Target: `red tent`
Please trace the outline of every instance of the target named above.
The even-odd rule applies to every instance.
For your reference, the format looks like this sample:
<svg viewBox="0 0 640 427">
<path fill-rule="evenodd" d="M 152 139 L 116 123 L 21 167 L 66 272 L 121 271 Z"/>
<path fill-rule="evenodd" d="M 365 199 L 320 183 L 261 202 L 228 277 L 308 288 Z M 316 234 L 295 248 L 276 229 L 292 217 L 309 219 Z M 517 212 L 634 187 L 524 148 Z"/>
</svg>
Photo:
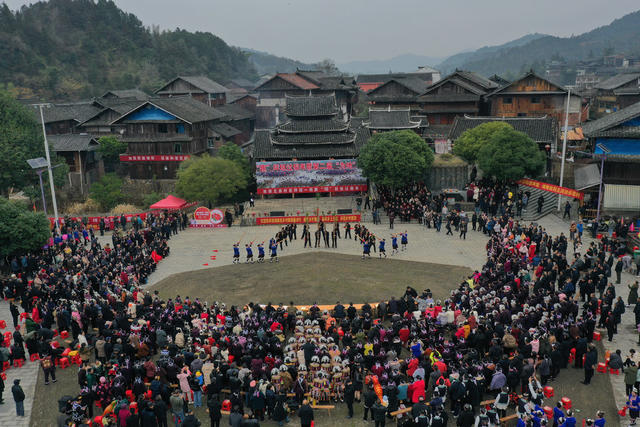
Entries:
<svg viewBox="0 0 640 427">
<path fill-rule="evenodd" d="M 170 210 L 175 209 L 179 209 L 185 206 L 188 203 L 184 200 L 179 198 L 172 195 L 169 196 L 162 200 L 161 200 L 150 206 L 151 209 L 166 209 Z"/>
</svg>

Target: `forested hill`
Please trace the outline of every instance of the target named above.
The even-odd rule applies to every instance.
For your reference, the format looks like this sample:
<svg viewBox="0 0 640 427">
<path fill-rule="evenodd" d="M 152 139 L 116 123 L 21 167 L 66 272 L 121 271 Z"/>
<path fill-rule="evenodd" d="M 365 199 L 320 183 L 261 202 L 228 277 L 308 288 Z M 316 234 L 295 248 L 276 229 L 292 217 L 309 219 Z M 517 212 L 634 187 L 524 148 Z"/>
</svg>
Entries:
<svg viewBox="0 0 640 427">
<path fill-rule="evenodd" d="M 51 0 L 26 6 L 15 12 L 11 11 L 4 2 L 0 7 L 0 86 L 6 87 L 15 95 L 26 97 L 69 99 L 100 95 L 110 89 L 140 88 L 150 93 L 167 80 L 178 75 L 205 75 L 218 81 L 241 77 L 254 81 L 258 78 L 254 67 L 241 50 L 229 46 L 220 38 L 210 33 L 198 32 L 194 33 L 178 29 L 174 31 L 162 31 L 146 28 L 136 16 L 122 11 L 110 0 Z"/>
<path fill-rule="evenodd" d="M 613 21 L 609 24 L 579 35 L 568 37 L 562 37 L 534 35 L 533 39 L 514 45 L 508 44 L 497 49 L 483 49 L 463 55 L 461 62 L 456 56 L 447 59 L 438 67 L 444 71 L 450 71 L 454 68 L 459 68 L 474 71 L 488 76 L 496 73 L 508 77 L 513 77 L 531 68 L 544 70 L 544 64 L 554 60 L 564 60 L 569 64 L 582 60 L 586 60 L 616 53 L 631 55 L 640 55 L 640 11 L 636 11 Z"/>
</svg>

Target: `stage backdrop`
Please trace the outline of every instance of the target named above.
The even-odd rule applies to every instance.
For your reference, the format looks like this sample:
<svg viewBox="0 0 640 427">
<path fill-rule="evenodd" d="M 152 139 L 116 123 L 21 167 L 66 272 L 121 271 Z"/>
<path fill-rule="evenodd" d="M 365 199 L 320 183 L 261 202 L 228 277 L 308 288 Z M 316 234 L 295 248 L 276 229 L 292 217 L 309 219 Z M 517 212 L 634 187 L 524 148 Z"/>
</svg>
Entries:
<svg viewBox="0 0 640 427">
<path fill-rule="evenodd" d="M 293 161 L 271 162 L 257 162 L 256 166 L 257 194 L 266 194 L 314 193 L 319 192 L 348 192 L 367 191 L 366 179 L 361 175 L 361 170 L 357 167 L 355 159 L 342 159 L 338 160 Z"/>
</svg>

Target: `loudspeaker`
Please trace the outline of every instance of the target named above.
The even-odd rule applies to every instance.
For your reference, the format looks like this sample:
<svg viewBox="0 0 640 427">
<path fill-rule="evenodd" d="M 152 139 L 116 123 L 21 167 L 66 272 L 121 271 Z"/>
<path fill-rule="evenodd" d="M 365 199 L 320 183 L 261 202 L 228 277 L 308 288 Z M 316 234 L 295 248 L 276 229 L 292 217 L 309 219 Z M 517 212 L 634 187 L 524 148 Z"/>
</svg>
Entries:
<svg viewBox="0 0 640 427">
<path fill-rule="evenodd" d="M 274 216 L 277 217 L 281 216 L 285 216 L 285 211 L 271 211 L 270 214 L 270 216 Z"/>
<path fill-rule="evenodd" d="M 352 213 L 352 209 L 338 209 L 337 212 L 337 214 L 341 215 L 346 214 L 350 214 Z"/>
</svg>

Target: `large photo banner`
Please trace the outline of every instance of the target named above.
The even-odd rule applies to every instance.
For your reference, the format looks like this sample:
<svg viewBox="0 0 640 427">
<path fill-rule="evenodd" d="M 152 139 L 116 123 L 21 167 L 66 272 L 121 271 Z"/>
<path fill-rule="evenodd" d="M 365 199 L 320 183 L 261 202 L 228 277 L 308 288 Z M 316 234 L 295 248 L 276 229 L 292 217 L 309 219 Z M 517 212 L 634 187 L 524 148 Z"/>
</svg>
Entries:
<svg viewBox="0 0 640 427">
<path fill-rule="evenodd" d="M 190 221 L 190 228 L 222 228 L 227 227 L 227 224 L 223 222 L 225 218 L 223 212 L 219 209 L 209 209 L 205 207 L 199 207 L 193 212 L 193 217 Z"/>
<path fill-rule="evenodd" d="M 362 176 L 361 171 L 358 167 L 355 159 L 342 159 L 338 160 L 289 161 L 275 162 L 257 162 L 256 166 L 257 194 L 282 194 L 328 192 L 352 192 L 367 191 L 366 178 Z"/>
</svg>

